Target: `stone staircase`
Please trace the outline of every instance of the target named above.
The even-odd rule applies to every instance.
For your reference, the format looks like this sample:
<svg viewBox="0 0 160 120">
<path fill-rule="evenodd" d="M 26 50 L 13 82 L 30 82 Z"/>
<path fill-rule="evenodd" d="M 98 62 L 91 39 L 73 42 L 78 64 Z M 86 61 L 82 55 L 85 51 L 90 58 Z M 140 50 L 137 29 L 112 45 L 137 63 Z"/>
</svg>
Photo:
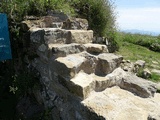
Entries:
<svg viewBox="0 0 160 120">
<path fill-rule="evenodd" d="M 67 98 L 66 103 L 70 105 L 70 99 L 73 97 L 74 101 L 79 101 L 76 103 L 81 105 L 79 106 L 88 106 L 82 109 L 89 109 L 91 106 L 86 105 L 85 100 L 86 98 L 87 104 L 91 94 L 92 97 L 94 92 L 98 93 L 104 92 L 108 88 L 110 88 L 114 86 L 118 86 L 123 89 L 131 92 L 138 96 L 143 98 L 147 98 L 153 96 L 156 91 L 154 83 L 141 79 L 129 73 L 125 72 L 119 67 L 123 59 L 123 57 L 112 53 L 108 53 L 108 49 L 106 45 L 96 44 L 92 44 L 93 38 L 93 30 L 79 29 L 72 30 L 67 29 L 55 28 L 41 28 L 31 27 L 29 28 L 30 38 L 30 46 L 28 49 L 28 56 L 31 55 L 36 54 L 35 58 L 29 61 L 30 65 L 40 72 L 41 80 L 45 87 L 45 91 L 39 93 L 38 97 L 36 93 L 36 98 L 47 106 L 49 107 L 54 106 L 55 103 L 59 112 L 63 107 L 66 111 L 71 108 L 64 108 L 64 103 L 55 102 L 56 96 L 58 96 L 63 101 Z M 83 110 L 74 115 L 74 119 L 88 119 L 87 116 L 82 116 L 85 114 Z M 89 110 L 93 116 L 95 113 L 98 117 L 93 117 L 93 119 L 106 119 L 105 115 L 101 114 L 102 118 L 94 110 Z M 51 98 L 46 103 L 46 93 Z M 24 22 L 23 21 L 23 26 L 31 26 Z M 74 111 L 78 111 L 78 110 L 73 105 Z M 65 97 L 67 96 L 73 96 L 71 98 Z M 63 119 L 71 119 L 69 115 L 69 117 Z M 60 26 L 58 25 L 54 25 L 55 27 Z M 76 115 L 80 113 L 82 115 Z M 93 102 L 91 98 L 91 103 Z M 41 94 L 44 93 L 45 95 Z"/>
<path fill-rule="evenodd" d="M 52 71 L 56 73 L 62 78 L 63 78 L 64 87 L 65 87 L 74 94 L 83 99 L 84 99 L 94 90 L 101 90 L 106 88 L 108 87 L 103 85 L 103 89 L 101 85 L 100 85 L 102 81 L 104 82 L 108 80 L 105 76 L 110 73 L 117 68 L 118 68 L 123 58 L 120 56 L 110 53 L 108 53 L 108 50 L 106 45 L 94 44 L 92 43 L 93 35 L 93 31 L 89 30 L 66 30 L 54 28 L 32 28 L 31 32 L 30 39 L 33 43 L 37 45 L 39 44 L 37 51 L 36 51 L 38 55 L 42 61 L 47 62 L 52 66 Z M 97 79 L 94 78 L 99 78 Z"/>
</svg>

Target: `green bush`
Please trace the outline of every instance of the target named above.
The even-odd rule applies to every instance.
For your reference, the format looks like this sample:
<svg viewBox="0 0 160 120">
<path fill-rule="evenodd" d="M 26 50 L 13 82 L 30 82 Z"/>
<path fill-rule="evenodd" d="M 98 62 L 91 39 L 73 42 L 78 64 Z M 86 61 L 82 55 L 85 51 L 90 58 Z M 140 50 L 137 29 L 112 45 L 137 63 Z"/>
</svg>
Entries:
<svg viewBox="0 0 160 120">
<path fill-rule="evenodd" d="M 77 12 L 79 17 L 86 18 L 89 22 L 89 29 L 93 29 L 94 32 L 96 36 L 101 36 L 108 37 L 108 39 L 113 38 L 114 38 L 115 30 L 116 30 L 115 23 L 115 19 L 114 8 L 113 4 L 112 4 L 107 0 L 78 0 L 80 1 L 75 1 L 73 5 L 75 7 L 76 11 Z"/>
<path fill-rule="evenodd" d="M 16 22 L 16 23 L 22 21 L 25 15 L 32 15 L 39 16 L 46 15 L 48 11 L 56 11 L 63 12 L 68 15 L 71 16 L 76 16 L 86 18 L 89 22 L 89 29 L 93 29 L 94 32 L 96 36 L 105 37 L 113 39 L 115 35 L 116 28 L 115 23 L 115 19 L 114 8 L 113 3 L 112 3 L 108 0 L 37 0 L 26 0 L 28 1 L 20 0 L 7 0 L 0 3 L 0 12 L 6 13 L 8 16 L 9 20 Z"/>
<path fill-rule="evenodd" d="M 26 15 L 30 15 L 39 16 L 46 15 L 49 10 L 51 10 L 59 12 L 63 12 L 69 15 L 70 15 L 74 14 L 74 10 L 73 7 L 71 7 L 69 3 L 66 2 L 66 0 L 34 0 L 7 0 L 0 3 L 0 12 L 2 13 L 6 13 L 8 16 L 8 18 L 16 22 L 19 22 L 24 19 L 22 18 Z"/>
</svg>

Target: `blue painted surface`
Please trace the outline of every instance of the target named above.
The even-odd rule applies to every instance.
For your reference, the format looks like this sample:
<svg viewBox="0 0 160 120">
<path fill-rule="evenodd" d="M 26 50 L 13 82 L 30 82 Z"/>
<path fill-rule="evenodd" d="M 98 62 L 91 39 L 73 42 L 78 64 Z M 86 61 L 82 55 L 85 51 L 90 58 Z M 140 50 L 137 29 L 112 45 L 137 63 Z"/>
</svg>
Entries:
<svg viewBox="0 0 160 120">
<path fill-rule="evenodd" d="M 8 27 L 8 23 L 6 14 L 4 14 L 0 13 L 0 61 L 7 60 L 8 59 L 12 59 L 11 50 L 10 43 L 9 34 Z"/>
</svg>

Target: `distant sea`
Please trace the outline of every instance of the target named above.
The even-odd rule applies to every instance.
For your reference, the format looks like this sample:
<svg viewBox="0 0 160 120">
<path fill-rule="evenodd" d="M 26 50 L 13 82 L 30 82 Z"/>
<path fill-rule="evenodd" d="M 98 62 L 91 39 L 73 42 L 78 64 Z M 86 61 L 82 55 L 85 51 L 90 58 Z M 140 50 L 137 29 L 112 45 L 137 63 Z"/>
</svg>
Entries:
<svg viewBox="0 0 160 120">
<path fill-rule="evenodd" d="M 149 35 L 156 36 L 160 35 L 160 33 L 156 32 L 148 31 L 134 29 L 130 29 L 126 30 L 119 30 L 126 33 L 130 33 L 137 34 L 135 33 L 142 34 L 147 35 L 145 34 Z"/>
</svg>

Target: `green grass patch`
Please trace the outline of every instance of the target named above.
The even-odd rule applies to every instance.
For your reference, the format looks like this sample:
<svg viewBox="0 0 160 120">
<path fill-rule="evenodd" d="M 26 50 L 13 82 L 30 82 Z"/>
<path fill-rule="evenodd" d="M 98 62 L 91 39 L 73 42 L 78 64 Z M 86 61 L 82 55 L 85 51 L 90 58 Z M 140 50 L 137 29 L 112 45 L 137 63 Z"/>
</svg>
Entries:
<svg viewBox="0 0 160 120">
<path fill-rule="evenodd" d="M 127 60 L 132 60 L 130 61 L 134 62 L 138 60 L 142 60 L 146 61 L 146 65 L 145 67 L 151 70 L 152 69 L 159 69 L 160 67 L 160 61 L 159 63 L 160 57 L 160 53 L 158 52 L 153 51 L 146 47 L 139 45 L 136 44 L 131 41 L 123 40 L 124 36 L 120 35 L 119 35 L 117 40 L 115 41 L 117 42 L 119 46 L 119 50 L 115 53 L 121 55 Z M 160 81 L 160 75 L 153 73 L 152 72 L 151 80 L 155 82 L 156 82 Z M 158 64 L 154 64 L 153 61 L 156 61 L 157 63 Z"/>
<path fill-rule="evenodd" d="M 132 43 L 138 45 L 143 46 L 153 51 L 160 52 L 160 37 L 158 36 L 143 35 L 139 34 L 122 33 L 118 33 L 118 40 L 120 40 L 126 42 Z"/>
<path fill-rule="evenodd" d="M 147 65 L 146 63 L 147 67 L 152 68 L 152 61 L 156 61 L 158 62 L 160 58 L 160 53 L 152 51 L 142 46 L 136 45 L 132 43 L 125 42 L 121 42 L 119 41 L 118 43 L 120 47 L 118 52 L 116 53 L 119 54 L 123 55 L 124 59 L 130 60 L 134 62 L 137 60 L 142 60 L 146 61 Z M 160 66 L 160 63 L 159 64 Z"/>
<path fill-rule="evenodd" d="M 151 78 L 152 81 L 156 82 L 160 82 L 160 75 L 155 73 L 152 73 Z"/>
</svg>

